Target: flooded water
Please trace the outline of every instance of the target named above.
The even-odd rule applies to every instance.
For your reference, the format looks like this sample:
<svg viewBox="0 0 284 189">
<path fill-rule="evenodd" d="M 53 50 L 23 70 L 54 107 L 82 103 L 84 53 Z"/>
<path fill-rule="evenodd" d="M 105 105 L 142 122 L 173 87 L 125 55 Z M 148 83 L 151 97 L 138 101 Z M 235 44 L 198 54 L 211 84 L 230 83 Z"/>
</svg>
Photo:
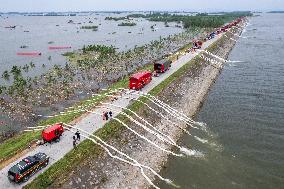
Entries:
<svg viewBox="0 0 284 189">
<path fill-rule="evenodd" d="M 45 72 L 55 64 L 64 65 L 66 61 L 64 56 L 60 55 L 65 52 L 80 49 L 84 45 L 97 44 L 112 45 L 119 49 L 117 51 L 122 51 L 146 44 L 153 40 L 157 40 L 161 37 L 166 37 L 172 34 L 181 33 L 183 29 L 175 27 L 175 23 L 170 24 L 172 27 L 165 27 L 164 23 L 159 22 L 150 22 L 144 19 L 138 18 L 131 21 L 137 23 L 137 25 L 132 27 L 122 27 L 117 25 L 123 21 L 104 20 L 106 16 L 115 17 L 122 17 L 132 13 L 115 14 L 113 13 L 100 13 L 96 14 L 81 16 L 52 16 L 48 17 L 36 16 L 7 16 L 0 17 L 0 40 L 1 44 L 0 53 L 0 74 L 2 75 L 3 71 L 10 70 L 13 65 L 23 66 L 30 63 L 31 61 L 37 66 L 33 71 L 28 73 L 29 76 L 39 75 Z M 34 57 L 28 56 L 17 56 L 17 52 L 42 52 L 41 56 Z M 49 50 L 48 46 L 70 46 L 73 48 L 66 50 Z M 79 29 L 83 26 L 92 26 L 94 25 L 98 26 L 98 31 Z M 151 26 L 156 24 L 154 32 L 152 31 Z M 16 29 L 8 29 L 9 26 L 16 26 Z M 68 23 L 69 19 L 73 21 L 73 24 Z M 47 65 L 43 70 L 42 64 Z M 0 83 L 3 82 L 3 78 L 0 78 Z M 19 48 L 22 46 L 27 46 L 27 48 Z"/>
<path fill-rule="evenodd" d="M 23 75 L 32 77 L 41 75 L 46 72 L 55 65 L 64 65 L 67 61 L 62 54 L 68 51 L 72 51 L 80 49 L 85 45 L 95 44 L 112 45 L 119 51 L 123 51 L 147 44 L 154 40 L 158 40 L 163 37 L 183 32 L 183 28 L 175 27 L 176 23 L 170 23 L 170 27 L 165 27 L 165 24 L 161 22 L 151 22 L 141 18 L 132 19 L 130 22 L 134 22 L 138 25 L 132 27 L 126 26 L 118 26 L 118 24 L 124 21 L 105 20 L 105 17 L 123 17 L 133 13 L 133 12 L 119 14 L 111 13 L 101 13 L 87 14 L 76 16 L 34 16 L 4 15 L 0 16 L 0 40 L 1 44 L 0 51 L 0 85 L 8 85 L 12 82 L 1 77 L 5 70 L 10 71 L 13 65 L 22 66 L 31 62 L 35 63 L 35 68 L 27 72 L 22 71 Z M 22 123 L 17 120 L 12 120 L 5 114 L 0 111 L 0 135 L 11 131 L 16 132 L 24 128 Z M 59 103 L 52 109 L 48 107 L 40 109 L 45 115 L 50 112 L 61 110 L 66 106 L 74 103 L 77 99 L 73 99 L 63 104 Z M 18 56 L 17 52 L 41 52 L 42 56 Z M 49 46 L 71 46 L 71 49 L 59 50 L 49 50 Z M 86 29 L 81 29 L 82 26 L 98 26 L 98 31 L 94 31 Z M 80 94 L 79 97 L 84 99 L 84 94 Z M 16 26 L 15 29 L 6 27 Z M 154 25 L 154 32 L 151 27 Z M 21 46 L 28 46 L 22 49 Z M 71 19 L 73 23 L 68 23 Z M 27 124 L 35 124 L 33 123 L 24 123 Z M 45 67 L 42 66 L 44 63 Z"/>
<path fill-rule="evenodd" d="M 163 176 L 171 179 L 182 188 L 215 189 L 228 188 L 243 189 L 269 189 L 284 188 L 284 61 L 284 27 L 283 14 L 264 14 L 259 17 L 252 18 L 249 25 L 243 35 L 246 39 L 241 37 L 229 57 L 230 60 L 239 60 L 244 62 L 227 64 L 210 92 L 204 105 L 197 117 L 198 121 L 206 122 L 210 130 L 209 136 L 205 133 L 193 133 L 196 135 L 209 139 L 211 145 L 205 144 L 201 144 L 192 138 L 185 136 L 181 139 L 181 143 L 190 147 L 200 150 L 205 154 L 205 158 L 170 158 L 166 167 L 162 172 Z M 161 188 L 172 188 L 163 183 L 159 183 Z"/>
</svg>

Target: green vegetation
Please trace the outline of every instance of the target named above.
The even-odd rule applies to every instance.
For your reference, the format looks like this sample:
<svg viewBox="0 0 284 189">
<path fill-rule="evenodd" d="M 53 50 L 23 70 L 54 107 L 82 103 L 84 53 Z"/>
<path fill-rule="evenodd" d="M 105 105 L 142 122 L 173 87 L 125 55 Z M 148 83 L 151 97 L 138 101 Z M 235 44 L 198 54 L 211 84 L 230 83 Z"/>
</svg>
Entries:
<svg viewBox="0 0 284 189">
<path fill-rule="evenodd" d="M 208 16 L 208 13 L 199 13 L 197 14 L 195 15 L 197 16 Z"/>
<path fill-rule="evenodd" d="M 183 20 L 183 23 L 185 28 L 196 27 L 209 27 L 216 28 L 221 26 L 226 23 L 225 22 L 224 20 L 219 18 L 215 16 L 197 16 L 193 17 L 188 17 L 187 19 Z"/>
<path fill-rule="evenodd" d="M 10 74 L 11 72 L 14 77 L 14 79 L 20 76 L 21 76 L 22 72 L 21 74 L 21 67 L 15 66 L 13 66 L 10 72 Z"/>
<path fill-rule="evenodd" d="M 225 22 L 225 17 L 221 16 L 192 16 L 176 15 L 164 14 L 160 14 L 156 13 L 158 14 L 153 15 L 147 19 L 151 20 L 149 21 L 168 22 L 183 22 L 185 28 L 196 27 L 201 27 L 206 28 L 204 27 L 209 27 L 213 28 L 222 26 Z"/>
<path fill-rule="evenodd" d="M 6 89 L 6 87 L 4 86 L 0 86 L 0 96 Z"/>
<path fill-rule="evenodd" d="M 39 139 L 40 135 L 40 132 L 33 133 L 29 132 L 30 133 L 23 133 L 13 137 L 5 141 L 5 142 L 0 145 L 0 149 L 1 153 L 0 154 L 0 162 L 13 156 L 19 152 L 23 151 L 23 150 L 28 148 L 29 144 L 30 144 L 37 139 Z"/>
<path fill-rule="evenodd" d="M 81 29 L 86 29 L 96 31 L 98 30 L 98 26 L 82 26 Z"/>
<path fill-rule="evenodd" d="M 3 72 L 2 77 L 3 78 L 6 80 L 9 80 L 10 79 L 10 75 L 8 71 L 7 70 Z"/>
<path fill-rule="evenodd" d="M 143 14 L 131 14 L 126 16 L 129 18 L 146 18 L 147 16 Z"/>
<path fill-rule="evenodd" d="M 284 13 L 284 11 L 268 11 L 270 12 L 266 12 L 269 13 Z"/>
<path fill-rule="evenodd" d="M 242 16 L 252 16 L 252 12 L 231 12 L 227 13 L 223 12 L 221 13 L 217 13 L 221 15 L 209 15 L 206 13 L 199 13 L 195 16 L 184 15 L 180 15 L 165 13 L 157 13 L 144 15 L 136 14 L 132 17 L 140 17 L 148 19 L 149 21 L 162 22 L 166 23 L 168 22 L 179 22 L 177 23 L 183 22 L 184 26 L 184 28 L 196 27 L 207 28 L 215 28 L 219 27 L 223 25 L 227 22 L 230 22 Z M 131 18 L 131 15 L 126 16 Z M 166 24 L 164 25 L 167 26 Z"/>
<path fill-rule="evenodd" d="M 108 55 L 116 53 L 115 52 L 115 48 L 113 46 L 97 45 L 89 45 L 87 46 L 83 46 L 82 50 L 84 54 L 85 53 L 90 51 L 97 52 L 98 52 L 104 55 Z"/>
<path fill-rule="evenodd" d="M 123 22 L 119 24 L 117 25 L 119 26 L 136 26 L 137 24 L 133 22 Z"/>
<path fill-rule="evenodd" d="M 127 20 L 130 18 L 126 17 L 106 17 L 105 20 L 112 20 L 116 21 L 123 20 Z"/>
<path fill-rule="evenodd" d="M 65 56 L 70 57 L 74 56 L 75 53 L 73 52 L 66 52 L 61 55 Z"/>
</svg>

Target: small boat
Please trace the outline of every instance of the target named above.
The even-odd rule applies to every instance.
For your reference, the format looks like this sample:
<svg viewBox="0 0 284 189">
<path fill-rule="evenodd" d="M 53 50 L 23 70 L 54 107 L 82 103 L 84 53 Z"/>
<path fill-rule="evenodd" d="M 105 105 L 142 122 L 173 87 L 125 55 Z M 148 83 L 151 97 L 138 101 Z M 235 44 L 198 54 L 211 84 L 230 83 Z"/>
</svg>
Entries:
<svg viewBox="0 0 284 189">
<path fill-rule="evenodd" d="M 28 48 L 28 46 L 27 45 L 24 45 L 20 46 L 20 48 Z"/>
<path fill-rule="evenodd" d="M 40 56 L 43 54 L 40 52 L 18 52 L 17 55 L 20 56 Z"/>
<path fill-rule="evenodd" d="M 11 29 L 15 29 L 17 27 L 15 26 L 9 26 L 4 28 Z"/>
<path fill-rule="evenodd" d="M 49 49 L 52 50 L 56 50 L 65 49 L 69 49 L 72 47 L 70 46 L 50 46 Z"/>
</svg>

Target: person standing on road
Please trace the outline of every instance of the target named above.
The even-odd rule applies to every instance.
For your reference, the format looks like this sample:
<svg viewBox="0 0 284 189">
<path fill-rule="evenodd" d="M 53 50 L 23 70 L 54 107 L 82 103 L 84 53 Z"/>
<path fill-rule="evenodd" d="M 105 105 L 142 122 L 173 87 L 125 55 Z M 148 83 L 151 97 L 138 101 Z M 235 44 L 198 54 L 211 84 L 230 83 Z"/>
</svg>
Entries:
<svg viewBox="0 0 284 189">
<path fill-rule="evenodd" d="M 106 119 L 105 114 L 104 110 L 102 116 L 103 116 L 103 120 L 105 120 Z"/>
<path fill-rule="evenodd" d="M 76 149 L 77 147 L 76 139 L 74 140 L 73 141 L 73 148 Z"/>
<path fill-rule="evenodd" d="M 105 118 L 107 122 L 109 117 L 108 115 L 108 112 L 105 112 Z"/>
<path fill-rule="evenodd" d="M 77 129 L 77 132 L 75 134 L 77 138 L 78 141 L 80 141 L 80 133 Z"/>
<path fill-rule="evenodd" d="M 112 111 L 109 111 L 109 115 L 111 119 L 112 117 L 112 113 L 113 115 Z"/>
</svg>

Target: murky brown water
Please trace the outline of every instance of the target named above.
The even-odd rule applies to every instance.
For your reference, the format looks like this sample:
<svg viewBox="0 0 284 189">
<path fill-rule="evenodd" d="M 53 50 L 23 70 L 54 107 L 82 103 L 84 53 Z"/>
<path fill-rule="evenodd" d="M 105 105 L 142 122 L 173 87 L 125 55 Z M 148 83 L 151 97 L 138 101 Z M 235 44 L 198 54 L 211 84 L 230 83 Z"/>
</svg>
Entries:
<svg viewBox="0 0 284 189">
<path fill-rule="evenodd" d="M 267 189 L 284 188 L 284 86 L 284 64 L 283 60 L 284 56 L 284 27 L 283 14 L 264 14 L 259 17 L 252 18 L 250 23 L 243 35 L 248 39 L 241 38 L 231 53 L 228 59 L 245 61 L 238 63 L 231 63 L 226 65 L 209 95 L 201 111 L 198 116 L 199 121 L 206 122 L 212 136 L 202 133 L 193 133 L 204 138 L 208 138 L 211 144 L 201 144 L 195 140 L 186 136 L 182 138 L 181 143 L 198 149 L 205 153 L 205 158 L 170 158 L 167 168 L 162 172 L 163 176 L 171 179 L 182 188 L 215 189 L 225 188 L 246 189 Z M 160 188 L 172 188 L 161 182 Z"/>
</svg>

